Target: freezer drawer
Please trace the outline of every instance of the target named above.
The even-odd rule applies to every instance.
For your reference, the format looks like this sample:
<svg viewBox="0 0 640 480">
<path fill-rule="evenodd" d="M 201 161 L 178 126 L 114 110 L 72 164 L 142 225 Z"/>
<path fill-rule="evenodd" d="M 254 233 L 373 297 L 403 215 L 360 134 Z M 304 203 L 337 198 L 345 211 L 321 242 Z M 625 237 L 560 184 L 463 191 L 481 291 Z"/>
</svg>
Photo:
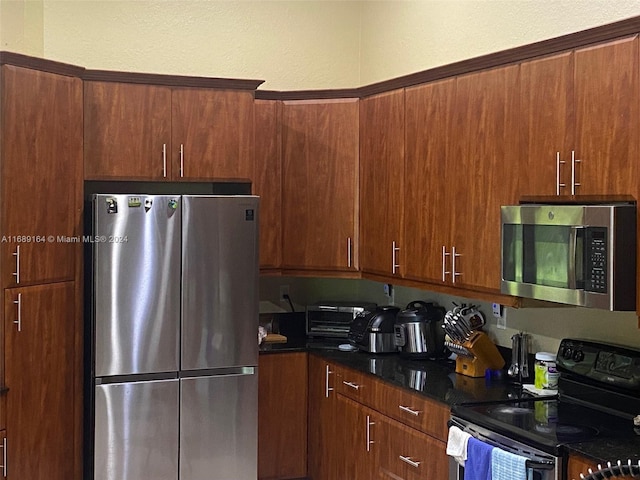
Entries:
<svg viewBox="0 0 640 480">
<path fill-rule="evenodd" d="M 254 374 L 234 374 L 204 377 L 184 378 L 181 381 L 180 480 L 255 480 L 257 476 L 257 369 L 249 368 L 244 370 Z"/>
<path fill-rule="evenodd" d="M 179 380 L 170 380 L 96 385 L 95 391 L 95 437 L 94 480 L 178 480 L 178 423 Z"/>
<path fill-rule="evenodd" d="M 93 288 L 93 308 L 95 336 L 95 377 L 178 371 L 179 363 L 181 213 L 179 196 L 95 195 L 93 201 L 94 214 L 93 235 L 96 240 L 93 246 L 94 277 Z"/>
<path fill-rule="evenodd" d="M 193 370 L 240 366 L 257 366 L 258 352 L 256 337 L 258 325 L 258 197 L 246 196 L 219 197 L 215 196 L 183 196 L 182 289 L 182 327 L 181 370 Z"/>
</svg>

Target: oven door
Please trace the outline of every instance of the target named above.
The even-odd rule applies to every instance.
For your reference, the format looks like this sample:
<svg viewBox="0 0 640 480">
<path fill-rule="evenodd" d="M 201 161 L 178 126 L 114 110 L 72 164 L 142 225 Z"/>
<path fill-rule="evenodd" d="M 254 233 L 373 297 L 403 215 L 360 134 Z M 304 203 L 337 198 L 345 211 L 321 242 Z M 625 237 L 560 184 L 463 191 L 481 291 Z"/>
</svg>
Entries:
<svg viewBox="0 0 640 480">
<path fill-rule="evenodd" d="M 458 417 L 452 417 L 449 423 L 449 427 L 454 425 L 462 430 L 470 434 L 477 439 L 499 448 L 524 457 L 528 458 L 528 480 L 560 480 L 563 465 L 562 458 L 542 451 L 474 424 Z M 450 459 L 449 480 L 464 480 L 464 467 L 460 465 L 451 457 Z"/>
</svg>

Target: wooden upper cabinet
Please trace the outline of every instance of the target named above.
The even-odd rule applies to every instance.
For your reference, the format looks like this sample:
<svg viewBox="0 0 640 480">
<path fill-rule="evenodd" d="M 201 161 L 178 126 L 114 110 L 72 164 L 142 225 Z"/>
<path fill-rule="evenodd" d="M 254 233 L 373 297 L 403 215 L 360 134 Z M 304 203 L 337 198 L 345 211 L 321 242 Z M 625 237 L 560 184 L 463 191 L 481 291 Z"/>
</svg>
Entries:
<svg viewBox="0 0 640 480">
<path fill-rule="evenodd" d="M 521 154 L 515 160 L 521 162 L 524 167 L 520 180 L 520 193 L 524 195 L 571 195 L 571 152 L 575 143 L 574 136 L 573 74 L 574 70 L 573 53 L 569 52 L 522 63 L 521 68 L 521 93 L 520 97 L 522 116 L 521 126 L 522 146 Z"/>
<path fill-rule="evenodd" d="M 171 118 L 172 132 L 171 153 L 173 178 L 194 180 L 211 179 L 223 179 L 246 180 L 253 178 L 253 121 L 254 98 L 253 91 L 178 88 L 172 90 L 171 104 L 172 112 Z"/>
<path fill-rule="evenodd" d="M 577 50 L 575 54 L 576 160 L 581 160 L 575 167 L 576 195 L 599 194 L 637 194 L 638 169 L 639 86 L 639 45 L 638 36 L 632 37 Z"/>
<path fill-rule="evenodd" d="M 155 180 L 205 180 L 218 179 L 247 180 L 253 177 L 253 91 L 185 88 L 111 82 L 86 81 L 84 94 L 85 154 L 85 179 Z"/>
<path fill-rule="evenodd" d="M 281 185 L 282 163 L 281 159 L 280 136 L 282 102 L 273 100 L 255 100 L 255 121 L 254 125 L 255 139 L 255 173 L 253 187 L 253 193 L 260 196 L 260 267 L 263 272 L 272 269 L 279 269 L 281 265 L 281 245 L 282 241 L 281 230 L 281 214 L 282 204 Z"/>
<path fill-rule="evenodd" d="M 79 243 L 66 243 L 62 237 L 81 235 L 82 204 L 80 200 L 82 153 L 82 81 L 77 78 L 7 65 L 1 69 L 2 80 L 1 181 L 3 200 L 1 212 L 1 236 L 2 285 L 6 287 L 74 279 Z"/>
<path fill-rule="evenodd" d="M 524 195 L 637 195 L 637 179 L 639 92 L 639 37 L 635 36 L 522 63 L 521 67 L 522 79 L 521 99 L 522 117 L 522 153 L 527 170 L 522 174 L 520 193 Z"/>
<path fill-rule="evenodd" d="M 412 280 L 442 282 L 445 269 L 450 267 L 448 258 L 443 251 L 451 251 L 451 234 L 455 212 L 453 208 L 456 202 L 456 185 L 463 175 L 463 170 L 458 167 L 458 159 L 451 156 L 451 146 L 457 139 L 452 136 L 453 108 L 456 92 L 456 79 L 449 79 L 406 89 L 406 144 L 404 206 L 404 254 L 400 258 L 408 260 L 401 265 L 403 276 Z"/>
<path fill-rule="evenodd" d="M 403 89 L 365 98 L 360 103 L 360 267 L 363 272 L 391 276 L 399 275 L 404 271 L 406 258 L 404 250 L 403 229 L 403 218 L 405 179 L 405 95 Z"/>
<path fill-rule="evenodd" d="M 283 269 L 338 273 L 355 272 L 358 268 L 358 160 L 359 138 L 358 122 L 359 112 L 357 99 L 336 100 L 284 101 L 282 129 L 283 169 L 283 232 Z"/>
<path fill-rule="evenodd" d="M 517 203 L 520 171 L 518 104 L 519 106 L 519 66 L 515 65 L 458 77 L 457 82 L 455 106 L 455 120 L 452 135 L 453 155 L 450 159 L 456 162 L 456 174 L 448 178 L 445 187 L 456 193 L 452 202 L 454 227 L 446 264 L 447 278 L 452 284 L 495 291 L 500 289 L 501 267 L 500 206 Z"/>
<path fill-rule="evenodd" d="M 86 179 L 166 180 L 171 178 L 171 91 L 169 87 L 107 82 L 87 81 L 84 85 L 84 166 Z"/>
</svg>

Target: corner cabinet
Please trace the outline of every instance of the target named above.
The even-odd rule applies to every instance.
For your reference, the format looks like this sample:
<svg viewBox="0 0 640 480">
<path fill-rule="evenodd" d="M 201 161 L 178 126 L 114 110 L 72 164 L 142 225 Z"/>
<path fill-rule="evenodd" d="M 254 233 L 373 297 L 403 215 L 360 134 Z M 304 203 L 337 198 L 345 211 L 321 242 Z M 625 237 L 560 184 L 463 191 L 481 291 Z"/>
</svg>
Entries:
<svg viewBox="0 0 640 480">
<path fill-rule="evenodd" d="M 84 148 L 85 179 L 140 180 L 249 180 L 253 178 L 253 100 L 258 81 L 229 81 L 238 84 L 238 89 L 225 89 L 222 82 L 220 88 L 193 88 L 140 83 L 145 77 L 135 82 L 90 80 L 85 81 L 84 102 L 85 150 Z"/>
<path fill-rule="evenodd" d="M 282 199 L 281 185 L 282 165 L 280 137 L 282 106 L 282 102 L 275 100 L 255 100 L 255 119 L 254 123 L 255 141 L 255 173 L 253 187 L 253 193 L 260 196 L 260 267 L 261 273 L 278 272 L 282 261 L 282 233 L 281 229 Z"/>
<path fill-rule="evenodd" d="M 66 480 L 81 477 L 82 467 L 82 251 L 80 241 L 82 226 L 82 68 L 1 52 L 0 56 L 1 72 L 0 172 L 2 211 L 0 225 L 2 240 L 0 266 L 3 292 L 2 325 L 1 387 L 7 389 L 0 399 L 0 417 L 3 440 L 4 476 L 9 479 L 35 479 Z"/>
<path fill-rule="evenodd" d="M 358 276 L 358 208 L 359 122 L 358 99 L 340 99 L 336 100 L 316 100 L 284 101 L 282 117 L 282 153 L 283 157 L 282 188 L 282 273 L 291 273 L 339 276 Z"/>
</svg>

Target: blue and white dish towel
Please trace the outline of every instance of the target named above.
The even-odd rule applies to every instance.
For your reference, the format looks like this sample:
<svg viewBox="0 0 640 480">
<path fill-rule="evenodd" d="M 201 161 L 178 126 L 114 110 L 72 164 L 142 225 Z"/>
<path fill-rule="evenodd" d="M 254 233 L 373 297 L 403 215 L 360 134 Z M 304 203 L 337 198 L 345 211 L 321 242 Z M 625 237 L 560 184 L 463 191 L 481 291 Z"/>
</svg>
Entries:
<svg viewBox="0 0 640 480">
<path fill-rule="evenodd" d="M 527 480 L 527 468 L 526 464 L 527 458 L 525 457 L 508 452 L 499 448 L 494 448 L 491 455 L 491 466 L 492 480 Z"/>
</svg>

